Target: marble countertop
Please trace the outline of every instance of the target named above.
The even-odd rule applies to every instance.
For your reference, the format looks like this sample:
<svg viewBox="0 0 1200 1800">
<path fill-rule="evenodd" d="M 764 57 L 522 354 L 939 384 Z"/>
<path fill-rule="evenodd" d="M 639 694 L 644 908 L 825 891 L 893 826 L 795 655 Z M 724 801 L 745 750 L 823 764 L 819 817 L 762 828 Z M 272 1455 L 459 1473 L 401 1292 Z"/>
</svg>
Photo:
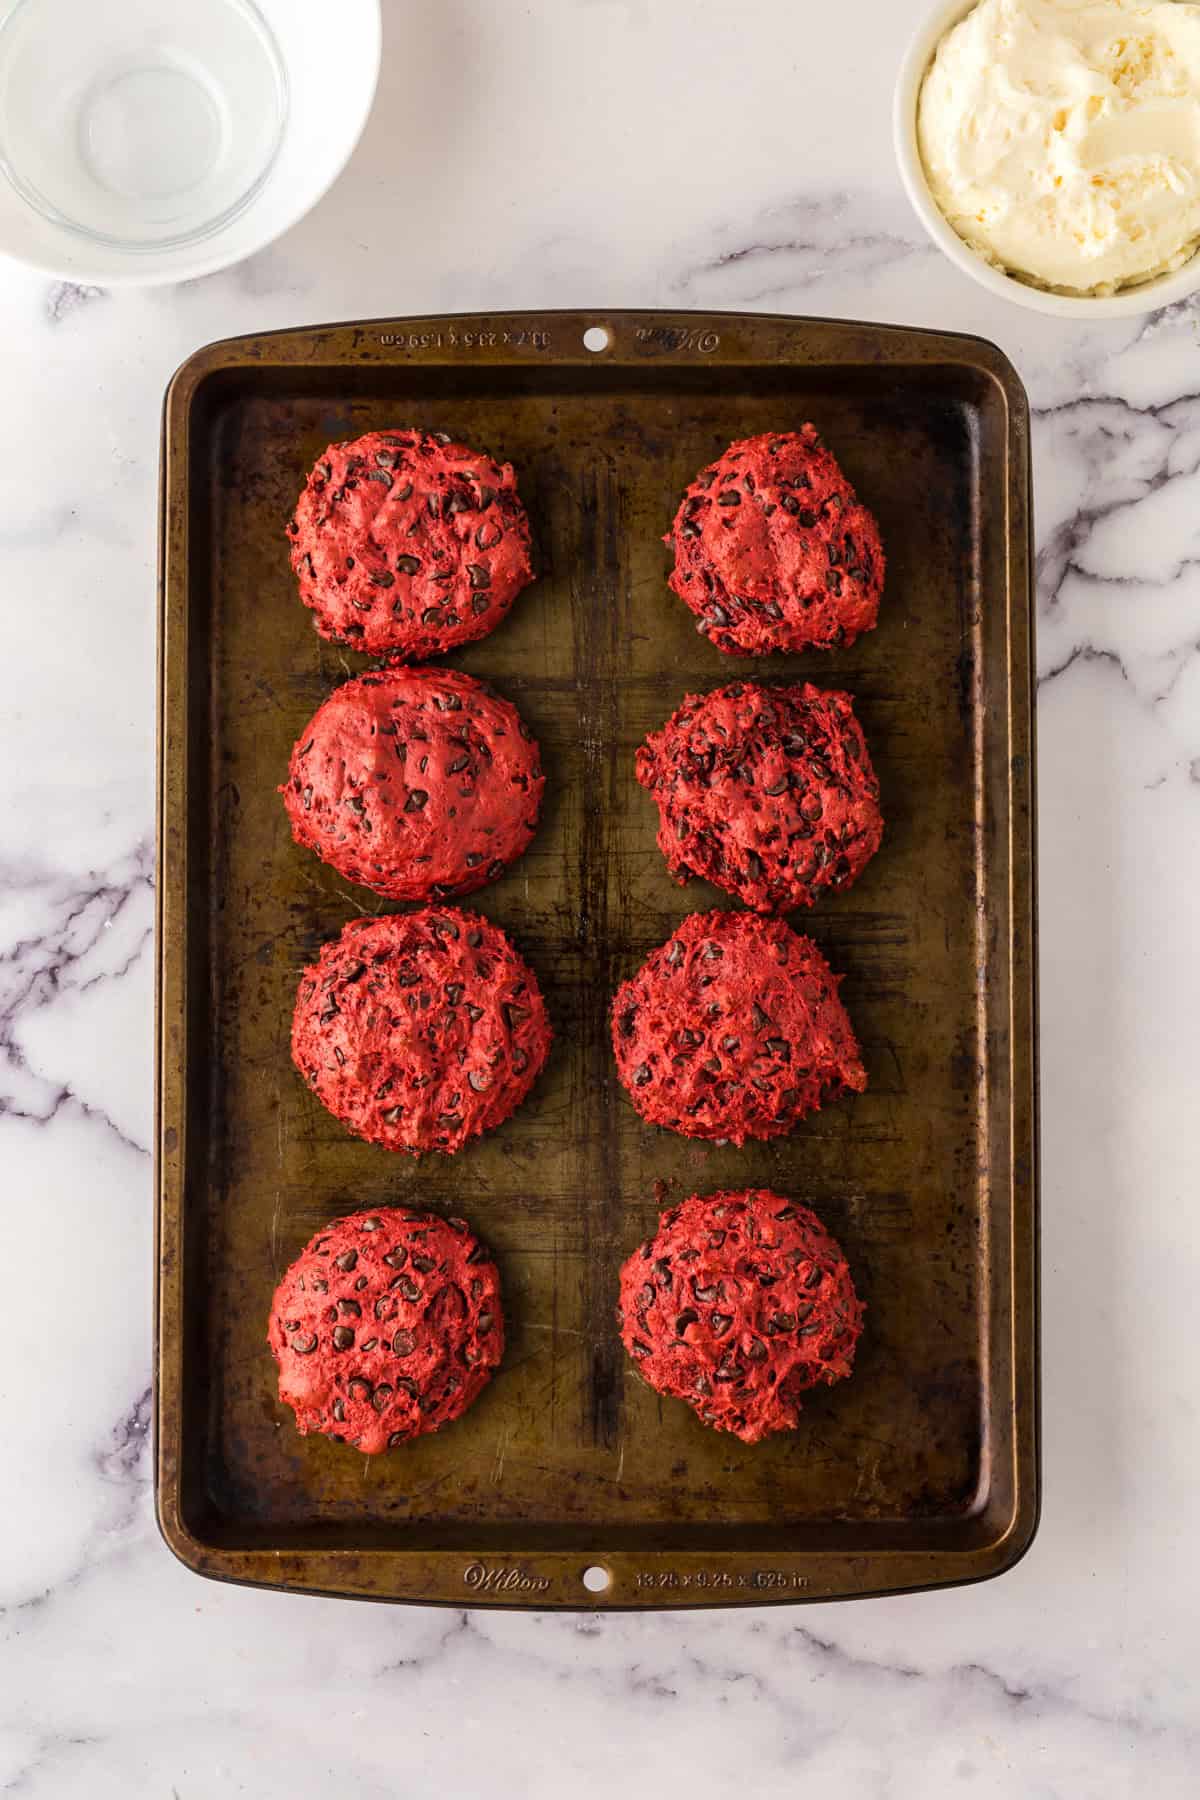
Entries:
<svg viewBox="0 0 1200 1800">
<path fill-rule="evenodd" d="M 889 92 L 914 0 L 854 0 L 826 9 L 784 0 L 386 0 L 387 56 L 377 110 L 347 175 L 311 216 L 273 248 L 228 273 L 158 292 L 109 294 L 0 269 L 5 450 L 0 453 L 0 564 L 4 579 L 0 747 L 9 775 L 0 820 L 0 1244 L 10 1277 L 0 1383 L 6 1442 L 0 1477 L 0 1792 L 40 1800 L 320 1796 L 603 1796 L 649 1781 L 696 1799 L 831 1791 L 861 1800 L 1194 1795 L 1200 1762 L 1197 1358 L 1191 1330 L 1199 1288 L 1196 896 L 1200 874 L 1200 300 L 1132 321 L 1074 328 L 994 301 L 938 258 L 910 215 L 891 162 Z M 977 1588 L 845 1605 L 644 1616 L 552 1616 L 372 1607 L 214 1587 L 173 1563 L 153 1524 L 148 1435 L 150 1400 L 152 899 L 156 488 L 159 408 L 167 376 L 194 347 L 219 336 L 324 319 L 480 308 L 627 305 L 814 312 L 968 330 L 995 339 L 1019 367 L 1034 405 L 1039 554 L 1045 1501 L 1040 1537 L 1014 1573 Z"/>
</svg>

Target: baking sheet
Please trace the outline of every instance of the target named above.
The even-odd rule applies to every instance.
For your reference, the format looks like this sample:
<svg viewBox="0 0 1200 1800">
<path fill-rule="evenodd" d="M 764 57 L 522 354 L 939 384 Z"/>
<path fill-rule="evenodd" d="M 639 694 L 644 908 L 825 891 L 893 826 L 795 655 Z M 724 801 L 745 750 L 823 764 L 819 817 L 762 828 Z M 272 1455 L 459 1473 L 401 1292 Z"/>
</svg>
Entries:
<svg viewBox="0 0 1200 1800">
<path fill-rule="evenodd" d="M 1029 459 L 1026 399 L 1003 355 L 979 340 L 867 325 L 730 315 L 574 313 L 383 321 L 245 338 L 200 351 L 171 383 L 164 416 L 160 747 L 158 1505 L 166 1541 L 190 1567 L 226 1579 L 382 1598 L 502 1605 L 625 1607 L 821 1599 L 981 1578 L 1013 1564 L 1037 1519 L 1036 1161 Z M 306 471 L 329 440 L 406 423 L 447 431 L 516 464 L 541 572 L 493 637 L 448 657 L 516 702 L 541 743 L 548 784 L 542 825 L 530 852 L 468 903 L 505 928 L 538 972 L 558 1035 L 548 1071 L 512 1121 L 452 1159 L 404 1159 L 349 1137 L 302 1086 L 288 1055 L 297 974 L 350 917 L 387 908 L 292 844 L 277 789 L 295 736 L 332 686 L 370 663 L 319 640 L 296 596 L 283 529 Z M 880 776 L 887 826 L 883 848 L 854 888 L 792 918 L 846 975 L 842 994 L 862 1042 L 871 1085 L 773 1144 L 718 1148 L 655 1131 L 636 1117 L 616 1079 L 606 1021 L 612 991 L 690 910 L 732 902 L 700 881 L 678 889 L 655 846 L 656 809 L 634 780 L 634 749 L 684 698 L 742 675 L 850 689 Z M 852 1380 L 809 1397 L 798 1432 L 746 1447 L 642 1387 L 621 1351 L 614 1316 L 619 1265 L 673 1198 L 758 1183 L 813 1204 L 844 1247 L 869 1313 Z M 464 1215 L 496 1251 L 510 1341 L 502 1371 L 460 1424 L 381 1458 L 295 1433 L 264 1338 L 274 1283 L 311 1234 L 336 1213 L 398 1202 Z M 846 651 L 757 660 L 723 657 L 667 588 L 666 531 L 685 483 L 733 438 L 813 419 L 880 523 L 890 566 L 879 628 Z"/>
</svg>

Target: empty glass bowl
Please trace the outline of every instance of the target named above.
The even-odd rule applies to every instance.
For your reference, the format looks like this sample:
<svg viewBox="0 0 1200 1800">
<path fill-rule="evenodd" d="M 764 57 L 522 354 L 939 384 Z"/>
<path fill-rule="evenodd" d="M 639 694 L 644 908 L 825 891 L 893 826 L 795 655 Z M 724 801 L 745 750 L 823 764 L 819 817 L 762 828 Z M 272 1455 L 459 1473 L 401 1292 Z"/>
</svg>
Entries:
<svg viewBox="0 0 1200 1800">
<path fill-rule="evenodd" d="M 71 278 L 109 283 L 175 280 L 223 266 L 270 240 L 318 200 L 346 161 L 367 117 L 379 70 L 380 0 L 340 0 L 334 19 L 326 0 L 0 0 L 0 175 L 0 249 Z"/>
<path fill-rule="evenodd" d="M 138 250 L 180 245 L 210 236 L 246 206 L 272 169 L 288 112 L 286 75 L 273 36 L 252 0 L 89 0 L 20 0 L 0 30 L 0 166 L 19 193 L 49 219 L 108 244 Z"/>
</svg>

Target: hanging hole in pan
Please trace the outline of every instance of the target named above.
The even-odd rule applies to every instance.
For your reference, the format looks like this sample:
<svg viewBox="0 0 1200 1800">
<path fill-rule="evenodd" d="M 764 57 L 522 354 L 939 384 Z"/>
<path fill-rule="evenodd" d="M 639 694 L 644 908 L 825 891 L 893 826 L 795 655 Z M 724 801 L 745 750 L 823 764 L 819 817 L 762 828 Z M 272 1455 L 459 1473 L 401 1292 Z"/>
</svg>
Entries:
<svg viewBox="0 0 1200 1800">
<path fill-rule="evenodd" d="M 598 1594 L 606 1592 L 611 1585 L 612 1579 L 610 1572 L 600 1565 L 592 1565 L 584 1570 L 582 1576 L 582 1583 L 589 1593 Z"/>
<path fill-rule="evenodd" d="M 598 325 L 587 328 L 583 334 L 583 344 L 586 349 L 594 353 L 600 353 L 609 347 L 611 342 L 611 335 L 607 328 Z"/>
</svg>

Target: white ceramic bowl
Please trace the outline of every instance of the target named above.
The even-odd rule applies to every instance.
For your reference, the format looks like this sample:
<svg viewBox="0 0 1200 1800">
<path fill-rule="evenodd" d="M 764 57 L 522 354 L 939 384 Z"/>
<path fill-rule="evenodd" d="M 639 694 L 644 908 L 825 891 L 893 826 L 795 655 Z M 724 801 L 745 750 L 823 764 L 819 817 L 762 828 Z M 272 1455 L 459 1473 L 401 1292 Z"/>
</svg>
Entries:
<svg viewBox="0 0 1200 1800">
<path fill-rule="evenodd" d="M 211 110 L 214 141 L 226 142 L 230 126 L 257 132 L 261 172 L 211 224 L 172 241 L 134 243 L 67 223 L 60 208 L 35 205 L 16 178 L 0 173 L 0 252 L 62 279 L 107 287 L 165 284 L 209 274 L 251 256 L 292 226 L 322 198 L 349 160 L 368 118 L 377 85 L 381 54 L 381 0 L 341 0 L 331 9 L 327 0 L 226 0 L 227 16 L 241 10 L 261 20 L 276 76 L 281 122 L 263 123 L 263 93 L 236 78 L 249 64 L 242 47 L 225 45 L 227 85 Z M 140 110 L 142 62 L 154 62 L 153 81 L 162 74 L 152 32 L 157 19 L 183 18 L 193 40 L 167 52 L 167 79 L 184 98 L 200 91 L 191 69 L 203 80 L 205 0 L 191 0 L 181 14 L 178 2 L 139 0 L 137 29 L 130 34 L 129 55 L 100 101 L 125 82 L 119 103 L 131 109 L 114 118 L 112 106 L 99 122 L 109 133 L 100 146 L 121 171 L 132 171 L 154 188 L 154 162 L 143 151 L 157 127 L 168 139 L 180 131 L 175 113 L 155 117 L 174 98 L 171 86 L 152 88 L 145 111 Z M 37 0 L 0 0 L 0 53 L 25 56 L 29 82 L 36 76 L 37 43 L 21 42 L 29 20 L 37 21 Z M 77 0 L 81 41 L 90 27 L 101 58 L 128 27 L 132 5 L 106 31 L 93 0 Z M 86 57 L 78 56 L 69 80 L 47 90 L 45 105 L 63 104 L 63 117 L 76 131 L 80 85 L 86 78 Z M 210 124 L 207 115 L 184 122 L 184 154 Z M 48 128 L 35 151 L 52 155 L 55 139 Z M 59 23 L 72 0 L 56 0 L 51 22 Z M 20 90 L 10 89 L 10 111 L 19 112 Z M 25 105 L 27 129 L 39 122 Z M 0 134 L 0 166 L 9 148 Z"/>
<path fill-rule="evenodd" d="M 923 79 L 941 39 L 951 27 L 973 10 L 976 0 L 937 0 L 914 36 L 901 63 L 895 92 L 893 120 L 895 149 L 901 177 L 916 214 L 933 242 L 955 265 L 988 291 L 1033 311 L 1077 320 L 1137 316 L 1178 301 L 1200 289 L 1200 253 L 1178 270 L 1110 296 L 1073 296 L 1049 292 L 1007 275 L 980 256 L 955 231 L 940 210 L 930 190 L 919 151 L 917 129 L 918 105 Z"/>
</svg>

